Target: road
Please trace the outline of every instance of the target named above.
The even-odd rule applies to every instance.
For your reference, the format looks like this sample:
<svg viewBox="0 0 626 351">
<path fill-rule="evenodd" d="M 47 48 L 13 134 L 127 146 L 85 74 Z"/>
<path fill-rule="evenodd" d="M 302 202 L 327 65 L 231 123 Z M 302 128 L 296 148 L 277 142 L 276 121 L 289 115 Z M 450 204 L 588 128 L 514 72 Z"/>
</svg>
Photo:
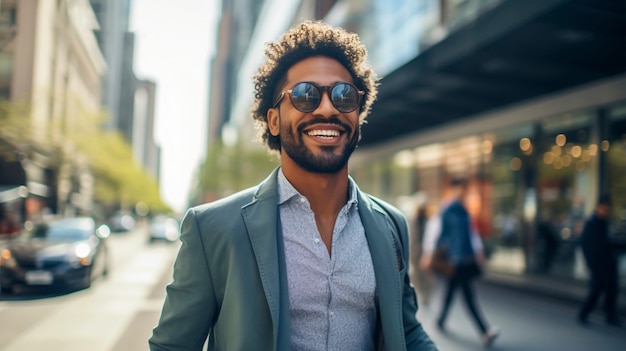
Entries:
<svg viewBox="0 0 626 351">
<path fill-rule="evenodd" d="M 147 339 L 158 318 L 164 295 L 164 288 L 171 275 L 171 266 L 178 248 L 177 244 L 170 245 L 163 243 L 147 244 L 145 228 L 124 234 L 112 234 L 109 241 L 113 266 L 107 279 L 95 281 L 90 288 L 59 296 L 41 296 L 29 294 L 25 296 L 1 296 L 0 301 L 0 315 L 4 321 L 0 331 L 0 350 L 5 351 L 55 350 L 62 351 L 78 351 L 147 350 Z"/>
<path fill-rule="evenodd" d="M 134 351 L 147 350 L 147 340 L 158 319 L 165 292 L 165 285 L 170 281 L 172 264 L 179 245 L 156 244 L 151 246 L 146 243 L 144 230 L 110 237 L 111 251 L 115 263 L 109 277 L 95 282 L 91 288 L 59 296 L 0 296 L 0 313 L 3 323 L 0 333 L 0 351 L 25 351 L 38 350 L 61 351 Z M 478 299 L 489 321 L 501 328 L 502 332 L 492 350 L 507 351 L 588 351 L 603 351 L 622 350 L 626 348 L 626 330 L 603 325 L 599 315 L 592 316 L 593 325 L 586 328 L 574 323 L 577 306 L 545 297 L 484 284 L 478 284 Z M 431 306 L 421 306 L 418 317 L 441 351 L 465 351 L 482 350 L 480 340 L 464 306 L 458 297 L 450 312 L 446 334 L 439 333 L 434 326 L 439 300 L 436 296 Z"/>
</svg>

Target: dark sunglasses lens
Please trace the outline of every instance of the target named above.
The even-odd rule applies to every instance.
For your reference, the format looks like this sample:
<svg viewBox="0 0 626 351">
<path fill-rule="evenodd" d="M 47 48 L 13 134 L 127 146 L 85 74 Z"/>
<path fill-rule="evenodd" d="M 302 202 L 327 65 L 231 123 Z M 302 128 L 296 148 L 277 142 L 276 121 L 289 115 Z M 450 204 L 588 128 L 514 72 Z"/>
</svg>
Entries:
<svg viewBox="0 0 626 351">
<path fill-rule="evenodd" d="M 320 102 L 320 90 L 316 87 L 310 83 L 305 82 L 295 85 L 292 89 L 291 96 L 291 100 L 294 107 L 303 112 L 310 112 L 316 109 Z"/>
<path fill-rule="evenodd" d="M 331 93 L 331 99 L 334 106 L 341 112 L 350 112 L 354 110 L 358 107 L 359 103 L 359 95 L 357 89 L 353 86 L 349 84 L 343 83 L 339 83 L 332 88 Z"/>
</svg>

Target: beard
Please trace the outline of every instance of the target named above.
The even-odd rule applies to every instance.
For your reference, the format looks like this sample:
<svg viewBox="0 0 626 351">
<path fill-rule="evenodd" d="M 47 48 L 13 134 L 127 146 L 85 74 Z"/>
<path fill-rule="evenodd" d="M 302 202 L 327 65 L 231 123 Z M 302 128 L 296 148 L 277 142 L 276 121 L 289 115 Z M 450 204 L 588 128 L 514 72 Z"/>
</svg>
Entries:
<svg viewBox="0 0 626 351">
<path fill-rule="evenodd" d="M 330 146 L 322 146 L 319 153 L 316 154 L 305 145 L 303 138 L 303 131 L 307 126 L 319 123 L 333 123 L 339 125 L 344 129 L 346 134 L 351 135 L 353 128 L 337 119 L 329 119 L 311 121 L 303 124 L 298 127 L 296 131 L 286 125 L 281 125 L 280 137 L 282 152 L 285 152 L 297 165 L 310 172 L 331 174 L 339 172 L 346 166 L 351 155 L 356 148 L 360 137 L 360 127 L 359 125 L 338 155 L 334 152 L 338 147 Z"/>
</svg>

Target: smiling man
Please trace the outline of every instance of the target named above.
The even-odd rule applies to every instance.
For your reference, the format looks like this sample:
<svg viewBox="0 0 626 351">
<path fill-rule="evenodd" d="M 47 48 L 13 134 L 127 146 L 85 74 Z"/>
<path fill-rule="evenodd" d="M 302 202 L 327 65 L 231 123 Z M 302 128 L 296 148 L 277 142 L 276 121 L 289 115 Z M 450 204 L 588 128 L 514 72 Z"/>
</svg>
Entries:
<svg viewBox="0 0 626 351">
<path fill-rule="evenodd" d="M 182 243 L 159 323 L 149 341 L 151 350 L 200 350 L 208 338 L 208 350 L 391 350 L 437 350 L 416 318 L 417 300 L 408 276 L 408 239 L 406 218 L 394 207 L 361 191 L 348 172 L 348 161 L 360 138 L 360 129 L 377 94 L 373 71 L 366 61 L 366 50 L 356 35 L 320 22 L 307 21 L 292 28 L 276 42 L 267 44 L 265 61 L 254 78 L 255 102 L 252 113 L 259 129 L 260 140 L 280 155 L 281 165 L 261 184 L 218 201 L 189 209 L 182 225 Z"/>
</svg>

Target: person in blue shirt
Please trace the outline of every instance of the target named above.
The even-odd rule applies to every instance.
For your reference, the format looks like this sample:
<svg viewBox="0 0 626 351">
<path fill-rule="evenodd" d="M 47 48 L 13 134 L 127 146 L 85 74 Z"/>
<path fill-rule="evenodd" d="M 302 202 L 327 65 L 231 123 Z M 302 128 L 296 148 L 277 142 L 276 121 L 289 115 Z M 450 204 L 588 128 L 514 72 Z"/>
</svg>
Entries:
<svg viewBox="0 0 626 351">
<path fill-rule="evenodd" d="M 463 203 L 467 188 L 467 182 L 463 179 L 454 179 L 450 182 L 451 200 L 443 207 L 439 216 L 434 218 L 427 226 L 424 249 L 426 253 L 421 264 L 424 269 L 431 267 L 434 251 L 439 247 L 444 247 L 449 260 L 453 266 L 452 273 L 446 276 L 447 284 L 441 312 L 437 321 L 437 326 L 440 331 L 445 332 L 445 322 L 456 291 L 459 287 L 463 294 L 464 300 L 480 332 L 484 346 L 489 349 L 500 333 L 499 328 L 491 328 L 482 313 L 477 303 L 473 282 L 481 273 L 481 266 L 484 260 L 482 243 L 478 234 L 473 228 L 470 216 Z"/>
</svg>

